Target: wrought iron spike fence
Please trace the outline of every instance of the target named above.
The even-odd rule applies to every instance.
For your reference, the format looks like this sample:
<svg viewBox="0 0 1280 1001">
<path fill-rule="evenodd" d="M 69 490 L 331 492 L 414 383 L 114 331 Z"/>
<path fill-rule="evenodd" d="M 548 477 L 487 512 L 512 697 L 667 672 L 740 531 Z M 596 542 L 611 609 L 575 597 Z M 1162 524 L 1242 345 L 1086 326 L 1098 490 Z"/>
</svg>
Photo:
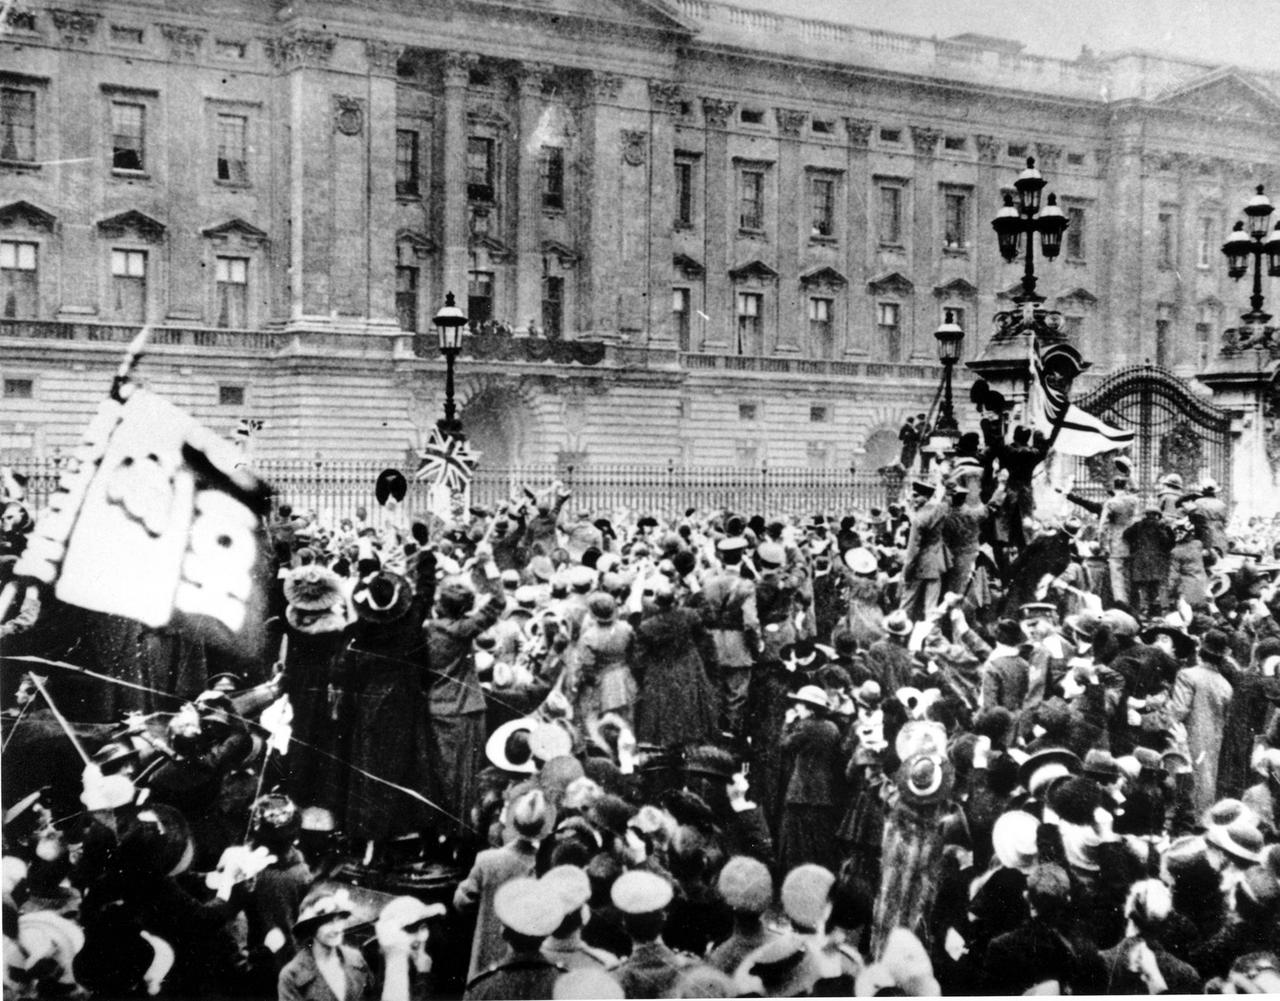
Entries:
<svg viewBox="0 0 1280 1001">
<path fill-rule="evenodd" d="M 902 475 L 855 472 L 848 469 L 607 464 L 564 466 L 549 463 L 478 469 L 471 491 L 471 504 L 491 508 L 526 489 L 542 494 L 558 479 L 573 493 L 568 503 L 569 511 L 589 511 L 594 518 L 627 512 L 679 518 L 688 507 L 705 511 L 724 507 L 775 516 L 862 511 L 898 500 L 902 487 Z M 267 459 L 252 463 L 253 471 L 272 486 L 275 504 L 290 504 L 296 512 L 315 511 L 324 522 L 333 523 L 355 515 L 357 508 L 376 509 L 374 487 L 378 474 L 388 467 L 402 468 L 410 482 L 403 508 L 406 518 L 416 518 L 428 509 L 428 485 L 414 481 L 401 460 L 338 460 L 326 461 Z M 56 486 L 62 459 L 14 459 L 9 463 L 15 471 L 26 476 L 29 499 L 41 508 Z"/>
</svg>

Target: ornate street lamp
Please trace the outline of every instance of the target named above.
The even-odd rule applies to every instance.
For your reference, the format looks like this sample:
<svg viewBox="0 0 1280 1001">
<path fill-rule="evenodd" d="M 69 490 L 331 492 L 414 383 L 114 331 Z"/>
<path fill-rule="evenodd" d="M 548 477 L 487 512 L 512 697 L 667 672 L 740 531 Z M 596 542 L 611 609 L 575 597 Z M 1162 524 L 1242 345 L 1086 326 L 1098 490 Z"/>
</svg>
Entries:
<svg viewBox="0 0 1280 1001">
<path fill-rule="evenodd" d="M 945 310 L 944 321 L 934 334 L 938 344 L 938 357 L 944 369 L 943 376 L 943 394 L 938 416 L 934 425 L 933 438 L 945 437 L 949 439 L 951 449 L 959 437 L 959 427 L 954 414 L 952 386 L 953 368 L 960 358 L 964 334 L 963 329 L 954 322 L 953 310 Z"/>
<path fill-rule="evenodd" d="M 1241 347 L 1266 345 L 1280 330 L 1269 323 L 1272 317 L 1263 308 L 1265 300 L 1262 291 L 1262 260 L 1265 255 L 1268 260 L 1268 276 L 1280 278 L 1280 221 L 1276 225 L 1275 229 L 1268 231 L 1269 220 L 1274 208 L 1262 185 L 1258 185 L 1255 194 L 1244 209 L 1247 221 L 1236 223 L 1222 250 L 1228 261 L 1228 276 L 1237 281 L 1247 273 L 1250 256 L 1253 260 L 1253 283 L 1249 312 L 1242 314 Z"/>
<path fill-rule="evenodd" d="M 438 427 L 443 435 L 454 438 L 463 438 L 461 422 L 457 419 L 455 400 L 454 375 L 455 362 L 462 346 L 463 332 L 468 322 L 467 316 L 456 306 L 454 294 L 448 291 L 444 305 L 435 315 L 432 322 L 437 327 L 439 347 L 446 359 L 446 378 L 444 418 L 438 421 Z"/>
<path fill-rule="evenodd" d="M 996 313 L 997 340 L 1009 339 L 1030 329 L 1044 338 L 1059 339 L 1062 320 L 1060 313 L 1041 308 L 1045 297 L 1036 293 L 1037 278 L 1034 265 L 1036 235 L 1039 235 L 1041 251 L 1045 259 L 1054 260 L 1061 251 L 1063 235 L 1069 224 L 1053 193 L 1047 194 L 1042 207 L 1041 197 L 1047 182 L 1036 168 L 1034 158 L 1028 158 L 1026 167 L 1014 183 L 1015 194 L 1005 193 L 1003 205 L 992 222 L 1002 258 L 1010 264 L 1023 255 L 1024 265 L 1020 292 L 1012 298 L 1019 308 Z"/>
</svg>

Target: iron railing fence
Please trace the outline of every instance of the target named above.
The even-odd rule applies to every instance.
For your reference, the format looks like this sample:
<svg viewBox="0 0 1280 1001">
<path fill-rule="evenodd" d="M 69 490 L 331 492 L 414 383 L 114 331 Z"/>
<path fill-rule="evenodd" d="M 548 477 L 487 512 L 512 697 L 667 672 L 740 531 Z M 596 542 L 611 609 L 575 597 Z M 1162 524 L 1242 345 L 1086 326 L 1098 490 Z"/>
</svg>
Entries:
<svg viewBox="0 0 1280 1001">
<path fill-rule="evenodd" d="M 568 466 L 548 463 L 478 469 L 471 488 L 471 504 L 491 508 L 526 488 L 542 494 L 558 479 L 573 493 L 566 506 L 570 512 L 589 511 L 592 517 L 651 514 L 663 517 L 680 517 L 688 507 L 705 511 L 723 508 L 769 516 L 808 516 L 820 512 L 838 515 L 884 506 L 900 498 L 903 477 L 835 468 L 647 465 L 621 463 Z M 428 509 L 428 485 L 412 480 L 412 471 L 400 460 L 355 459 L 349 460 L 262 459 L 251 464 L 253 471 L 272 486 L 275 504 L 289 504 L 298 512 L 315 511 L 325 523 L 334 524 L 355 514 L 358 507 L 375 510 L 374 486 L 379 473 L 390 466 L 403 469 L 410 484 L 403 511 L 407 519 L 417 518 Z M 29 502 L 40 509 L 53 491 L 64 459 L 9 457 L 6 461 L 17 472 L 26 476 Z"/>
</svg>

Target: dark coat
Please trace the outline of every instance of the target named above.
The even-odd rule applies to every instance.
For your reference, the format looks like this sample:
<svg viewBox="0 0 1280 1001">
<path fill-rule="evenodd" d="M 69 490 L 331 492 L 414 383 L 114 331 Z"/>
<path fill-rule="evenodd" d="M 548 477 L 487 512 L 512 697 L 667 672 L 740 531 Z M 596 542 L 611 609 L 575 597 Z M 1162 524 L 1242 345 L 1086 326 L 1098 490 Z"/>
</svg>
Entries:
<svg viewBox="0 0 1280 1001">
<path fill-rule="evenodd" d="M 790 777 L 785 794 L 785 803 L 830 806 L 842 802 L 840 783 L 843 763 L 840 754 L 840 734 L 835 724 L 829 720 L 811 717 L 795 723 L 783 733 L 781 744 L 783 751 L 793 755 Z"/>
<path fill-rule="evenodd" d="M 716 733 L 716 698 L 703 660 L 713 658 L 710 640 L 697 614 L 685 608 L 670 608 L 642 621 L 636 632 L 636 673 L 640 684 L 636 716 L 636 736 L 639 741 L 663 745 L 710 740 Z"/>
<path fill-rule="evenodd" d="M 1158 582 L 1163 584 L 1169 576 L 1170 558 L 1174 545 L 1174 534 L 1172 528 L 1157 518 L 1147 517 L 1132 524 L 1123 530 L 1123 538 L 1129 549 L 1129 569 L 1131 579 L 1136 582 Z"/>
<path fill-rule="evenodd" d="M 285 627 L 288 645 L 281 685 L 293 708 L 292 737 L 284 764 L 289 769 L 289 793 L 300 806 L 321 806 L 333 811 L 343 800 L 343 790 L 347 776 L 344 769 L 334 766 L 334 759 L 346 761 L 350 730 L 337 724 L 341 720 L 350 718 L 352 693 L 350 681 L 345 675 L 342 654 L 348 640 L 346 616 L 331 613 L 315 620 L 301 619 L 293 609 L 286 611 Z"/>
<path fill-rule="evenodd" d="M 913 514 L 903 566 L 903 581 L 908 583 L 914 580 L 935 580 L 940 578 L 949 564 L 949 558 L 943 535 L 946 513 L 940 502 L 930 502 L 923 505 Z"/>
<path fill-rule="evenodd" d="M 1020 995 L 1032 986 L 1047 980 L 1056 980 L 1065 986 L 1074 986 L 1077 979 L 1077 957 L 1071 944 L 1063 934 L 1033 917 L 1014 930 L 993 939 L 987 949 L 982 968 L 982 984 L 979 992 L 1000 995 Z"/>
<path fill-rule="evenodd" d="M 432 618 L 423 625 L 424 641 L 429 653 L 430 673 L 429 701 L 431 716 L 452 716 L 483 712 L 485 707 L 484 696 L 476 672 L 472 647 L 474 639 L 495 624 L 502 611 L 502 602 L 492 599 L 462 618 Z"/>
<path fill-rule="evenodd" d="M 1017 715 L 1022 709 L 1028 692 L 1030 665 L 1022 656 L 1002 654 L 993 656 L 983 665 L 982 673 L 981 705 L 983 709 L 1000 706 Z"/>
<path fill-rule="evenodd" d="M 675 952 L 660 941 L 635 945 L 630 955 L 612 975 L 623 988 L 627 998 L 658 998 L 667 996 L 684 970 L 696 964 L 697 960 L 692 956 Z"/>
<path fill-rule="evenodd" d="M 438 802 L 431 759 L 432 746 L 424 685 L 427 658 L 411 615 L 406 611 L 398 620 L 382 623 L 360 621 L 355 624 L 340 669 L 351 681 L 350 748 L 343 830 L 355 839 L 379 839 L 410 832 L 426 827 L 433 816 L 429 808 L 419 800 L 386 784 L 394 782 Z"/>
</svg>

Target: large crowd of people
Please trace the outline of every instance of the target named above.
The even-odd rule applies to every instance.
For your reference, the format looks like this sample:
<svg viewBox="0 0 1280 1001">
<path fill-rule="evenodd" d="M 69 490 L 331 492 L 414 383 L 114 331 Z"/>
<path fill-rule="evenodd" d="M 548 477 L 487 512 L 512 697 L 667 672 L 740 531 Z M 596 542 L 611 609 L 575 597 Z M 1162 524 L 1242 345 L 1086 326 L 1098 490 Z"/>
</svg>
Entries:
<svg viewBox="0 0 1280 1001">
<path fill-rule="evenodd" d="M 1002 462 L 965 452 L 909 483 L 901 502 L 859 511 L 764 515 L 723 509 L 624 515 L 585 509 L 561 483 L 455 520 L 402 523 L 377 507 L 335 524 L 283 505 L 267 524 L 275 574 L 265 610 L 266 656 L 213 646 L 197 635 L 64 606 L 44 587 L 11 578 L 34 518 L 16 495 L 5 505 L 0 583 L 14 584 L 4 616 L 4 989 L 15 997 L 277 997 L 281 999 L 597 998 L 1279 991 L 1280 897 L 1280 520 L 1233 525 L 1215 484 L 1164 476 L 1154 497 L 1138 497 L 1120 460 L 1105 498 L 1070 494 L 1074 515 L 1038 517 L 1016 433 Z M 120 587 L 147 568 L 120 566 Z"/>
</svg>

